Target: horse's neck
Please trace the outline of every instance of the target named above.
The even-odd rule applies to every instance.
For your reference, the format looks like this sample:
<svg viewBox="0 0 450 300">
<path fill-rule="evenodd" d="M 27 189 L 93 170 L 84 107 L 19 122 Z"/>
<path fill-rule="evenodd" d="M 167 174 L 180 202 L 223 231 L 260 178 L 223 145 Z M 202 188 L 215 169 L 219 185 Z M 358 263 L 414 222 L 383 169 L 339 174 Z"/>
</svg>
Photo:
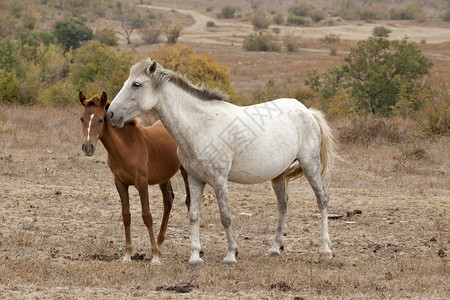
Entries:
<svg viewBox="0 0 450 300">
<path fill-rule="evenodd" d="M 127 149 L 127 145 L 130 145 L 129 141 L 133 136 L 133 131 L 137 129 L 132 125 L 126 124 L 123 128 L 119 129 L 112 127 L 105 119 L 105 126 L 103 130 L 103 134 L 100 139 L 108 153 L 108 155 L 115 157 L 120 157 L 126 155 L 125 149 Z"/>
<path fill-rule="evenodd" d="M 188 141 L 193 141 L 193 139 L 187 138 L 194 132 L 198 132 L 195 127 L 201 126 L 212 112 L 212 103 L 198 99 L 194 96 L 169 82 L 165 86 L 160 93 L 160 97 L 154 109 L 171 136 L 174 138 L 181 147 L 187 145 Z"/>
</svg>

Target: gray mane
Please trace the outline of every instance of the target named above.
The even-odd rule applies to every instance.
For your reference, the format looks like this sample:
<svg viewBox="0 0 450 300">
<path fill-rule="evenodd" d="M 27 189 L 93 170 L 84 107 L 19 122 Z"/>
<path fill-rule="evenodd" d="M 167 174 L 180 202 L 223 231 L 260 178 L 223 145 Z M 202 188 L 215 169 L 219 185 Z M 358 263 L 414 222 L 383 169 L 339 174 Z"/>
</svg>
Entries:
<svg viewBox="0 0 450 300">
<path fill-rule="evenodd" d="M 220 101 L 225 100 L 229 97 L 217 88 L 213 89 L 208 88 L 204 84 L 198 85 L 194 85 L 186 76 L 174 71 L 162 68 L 158 63 L 156 71 L 149 75 L 152 80 L 153 88 L 157 91 L 161 89 L 164 84 L 169 81 L 192 95 L 202 100 L 208 101 L 213 100 L 218 100 Z M 151 65 L 151 61 L 145 60 L 140 62 L 133 66 L 130 73 L 130 77 L 134 77 L 144 72 L 148 74 L 147 71 L 148 67 Z"/>
</svg>

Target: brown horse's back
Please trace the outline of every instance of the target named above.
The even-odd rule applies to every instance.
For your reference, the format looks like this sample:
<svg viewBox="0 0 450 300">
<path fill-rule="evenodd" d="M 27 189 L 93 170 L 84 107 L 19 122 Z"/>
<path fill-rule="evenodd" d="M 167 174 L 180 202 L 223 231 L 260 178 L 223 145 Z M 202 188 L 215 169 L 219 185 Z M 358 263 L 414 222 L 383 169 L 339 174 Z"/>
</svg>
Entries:
<svg viewBox="0 0 450 300">
<path fill-rule="evenodd" d="M 143 127 L 139 126 L 134 123 L 127 124 L 121 129 L 114 128 L 108 124 L 106 125 L 102 140 L 108 151 L 108 165 L 113 173 L 123 184 L 130 185 L 135 185 L 137 180 L 143 180 L 145 177 L 149 185 L 159 184 L 169 180 L 179 170 L 181 165 L 177 156 L 177 145 L 175 141 L 169 134 L 160 121 L 158 121 L 150 127 Z"/>
</svg>

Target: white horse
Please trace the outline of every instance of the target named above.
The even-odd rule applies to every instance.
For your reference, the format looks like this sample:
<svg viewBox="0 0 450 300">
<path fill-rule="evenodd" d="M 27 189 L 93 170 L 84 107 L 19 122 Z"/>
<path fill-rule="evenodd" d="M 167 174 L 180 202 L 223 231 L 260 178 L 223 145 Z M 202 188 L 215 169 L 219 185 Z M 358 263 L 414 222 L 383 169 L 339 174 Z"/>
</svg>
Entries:
<svg viewBox="0 0 450 300">
<path fill-rule="evenodd" d="M 213 187 L 219 205 L 221 222 L 225 229 L 228 245 L 228 252 L 223 262 L 228 265 L 236 265 L 237 245 L 232 232 L 227 181 L 246 184 L 259 183 L 271 180 L 273 189 L 277 197 L 278 217 L 278 225 L 274 242 L 268 253 L 269 258 L 278 256 L 283 248 L 283 230 L 288 198 L 286 191 L 286 180 L 305 175 L 315 193 L 322 220 L 320 255 L 332 258 L 331 243 L 328 232 L 328 204 L 329 198 L 322 183 L 328 177 L 330 164 L 335 156 L 335 145 L 331 130 L 320 111 L 306 107 L 295 99 L 279 99 L 255 105 L 240 107 L 224 101 L 227 97 L 219 91 L 194 85 L 181 74 L 162 68 L 156 61 L 152 62 L 149 58 L 138 63 L 131 68 L 129 77 L 109 107 L 107 118 L 113 126 L 122 127 L 124 123 L 142 113 L 154 109 L 164 125 L 178 144 L 178 157 L 189 175 L 188 179 L 191 196 L 190 212 L 191 238 L 191 254 L 189 262 L 191 267 L 202 267 L 203 261 L 200 257 L 199 214 L 203 191 L 206 183 Z"/>
</svg>

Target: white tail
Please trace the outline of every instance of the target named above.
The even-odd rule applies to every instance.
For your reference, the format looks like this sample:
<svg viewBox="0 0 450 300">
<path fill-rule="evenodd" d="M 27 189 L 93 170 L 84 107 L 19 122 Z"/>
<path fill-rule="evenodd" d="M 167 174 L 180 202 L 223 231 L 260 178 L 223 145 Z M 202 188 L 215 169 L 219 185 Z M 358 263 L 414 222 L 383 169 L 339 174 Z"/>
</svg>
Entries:
<svg viewBox="0 0 450 300">
<path fill-rule="evenodd" d="M 320 128 L 321 132 L 321 148 L 320 152 L 321 168 L 321 176 L 323 184 L 325 187 L 329 184 L 330 178 L 330 171 L 333 164 L 334 160 L 337 156 L 336 147 L 336 141 L 334 137 L 331 129 L 327 122 L 323 113 L 319 110 L 312 108 L 308 108 L 317 122 Z M 297 178 L 301 177 L 303 174 L 302 167 L 298 164 L 293 165 L 284 173 L 288 182 Z"/>
</svg>

